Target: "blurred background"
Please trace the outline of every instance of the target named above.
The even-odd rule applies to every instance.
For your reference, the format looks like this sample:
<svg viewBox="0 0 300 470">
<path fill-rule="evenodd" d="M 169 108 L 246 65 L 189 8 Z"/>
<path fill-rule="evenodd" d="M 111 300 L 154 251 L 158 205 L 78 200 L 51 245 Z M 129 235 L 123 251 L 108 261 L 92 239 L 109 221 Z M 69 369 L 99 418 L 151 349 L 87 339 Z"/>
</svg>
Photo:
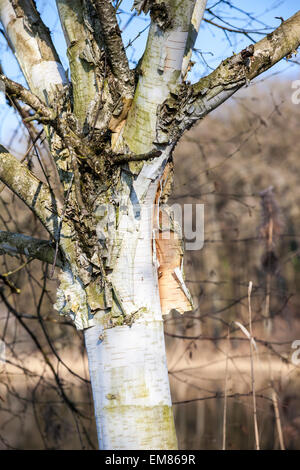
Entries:
<svg viewBox="0 0 300 470">
<path fill-rule="evenodd" d="M 293 342 L 300 339 L 299 293 L 300 271 L 300 247 L 299 130 L 300 106 L 292 98 L 294 81 L 300 78 L 297 57 L 284 61 L 237 94 L 187 133 L 174 152 L 175 173 L 173 194 L 168 203 L 205 204 L 205 240 L 202 250 L 185 252 L 185 276 L 194 300 L 195 310 L 183 316 L 175 312 L 164 319 L 169 372 L 178 440 L 181 449 L 255 449 L 254 410 L 257 414 L 259 442 L 262 449 L 300 449 L 300 377 Z M 82 335 L 64 318 L 59 318 L 53 307 L 57 280 L 49 276 L 51 268 L 38 261 L 0 255 L 0 338 L 6 346 L 0 350 L 0 449 L 97 449 L 97 443 L 87 362 Z M 205 22 L 195 53 L 197 62 L 191 80 L 206 74 L 224 58 L 248 44 L 278 25 L 275 15 L 287 17 L 297 10 L 296 2 L 253 2 L 251 12 L 243 10 L 248 2 L 208 2 L 207 19 L 233 29 L 256 30 L 257 34 L 229 32 Z M 13 104 L 4 99 L 1 105 L 1 142 L 21 159 L 25 157 L 30 168 L 42 179 L 41 161 L 54 186 L 57 178 L 43 135 L 32 145 L 42 129 L 25 126 Z M 47 238 L 47 234 L 25 205 L 0 185 L 0 229 L 23 233 L 39 238 Z M 139 42 L 145 35 L 149 19 L 132 17 L 128 2 L 124 1 L 120 17 L 125 43 L 140 33 Z M 52 2 L 36 2 L 52 29 L 62 56 L 65 47 L 57 19 Z M 3 36 L 1 66 L 11 78 L 21 81 L 20 74 Z M 128 47 L 133 67 L 144 45 L 135 43 Z M 255 342 L 249 350 L 250 313 Z M 255 389 L 256 407 L 253 403 L 253 377 Z"/>
</svg>

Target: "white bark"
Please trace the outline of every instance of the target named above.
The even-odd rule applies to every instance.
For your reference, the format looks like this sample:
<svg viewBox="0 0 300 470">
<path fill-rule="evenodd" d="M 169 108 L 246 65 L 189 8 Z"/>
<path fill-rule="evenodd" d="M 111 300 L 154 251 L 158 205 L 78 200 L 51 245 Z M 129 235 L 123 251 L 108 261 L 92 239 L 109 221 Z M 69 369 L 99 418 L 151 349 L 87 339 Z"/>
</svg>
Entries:
<svg viewBox="0 0 300 470">
<path fill-rule="evenodd" d="M 171 150 L 172 145 L 153 161 L 144 163 L 135 180 L 123 173 L 116 203 L 126 207 L 126 212 L 120 211 L 117 230 L 108 256 L 112 273 L 110 277 L 114 298 L 110 315 L 103 311 L 96 314 L 93 320 L 99 324 L 85 331 L 100 448 L 121 449 L 177 449 L 177 444 L 171 402 L 165 351 L 162 315 L 158 284 L 157 263 L 153 233 L 154 204 L 160 180 Z M 158 108 L 168 96 L 171 89 L 180 81 L 182 65 L 194 3 L 187 0 L 183 2 L 175 1 L 178 17 L 172 30 L 163 31 L 156 23 L 152 23 L 133 104 L 126 122 L 125 131 L 121 133 L 114 149 L 121 151 L 125 142 L 136 155 L 153 150 Z M 108 317 L 122 315 L 131 325 L 108 327 Z M 139 216 L 133 212 L 139 206 Z"/>
<path fill-rule="evenodd" d="M 100 449 L 176 449 L 177 445 L 173 417 L 167 369 L 162 321 L 150 321 L 146 323 L 137 321 L 131 326 L 124 326 L 103 330 L 101 326 L 93 327 L 85 330 L 85 338 L 88 355 L 90 375 L 92 384 L 97 428 Z M 152 297 L 152 292 L 144 292 L 144 296 Z"/>
<path fill-rule="evenodd" d="M 124 315 L 131 325 L 126 324 L 110 328 L 107 324 L 108 312 L 100 312 L 95 315 L 94 321 L 99 324 L 85 331 L 85 335 L 94 400 L 97 429 L 100 449 L 176 449 L 177 445 L 171 401 L 165 352 L 163 324 L 158 287 L 156 259 L 153 252 L 153 204 L 166 155 L 162 155 L 154 164 L 146 165 L 132 185 L 124 175 L 118 204 L 127 208 L 119 213 L 118 229 L 110 249 L 109 264 L 113 271 L 110 279 L 117 302 L 113 303 L 111 315 Z"/>
<path fill-rule="evenodd" d="M 52 44 L 47 44 L 43 41 L 40 41 L 35 37 L 26 23 L 24 16 L 18 16 L 9 0 L 0 0 L 0 19 L 14 49 L 15 54 L 27 82 L 30 88 L 38 97 L 44 101 L 48 101 L 49 96 L 55 91 L 55 87 L 63 85 L 66 81 L 65 73 L 56 53 L 52 48 Z"/>
<path fill-rule="evenodd" d="M 182 64 L 182 70 L 181 74 L 184 79 L 189 71 L 189 65 L 192 54 L 192 50 L 196 41 L 201 22 L 205 11 L 207 0 L 196 0 L 196 1 L 191 21 L 186 47 L 184 58 Z"/>
<path fill-rule="evenodd" d="M 133 104 L 128 116 L 124 133 L 124 139 L 131 150 L 137 153 L 145 153 L 151 149 L 156 138 L 157 109 L 165 100 L 168 96 L 170 91 L 181 81 L 181 70 L 187 42 L 194 3 L 189 0 L 180 1 L 178 0 L 171 0 L 169 7 L 176 12 L 172 27 L 165 31 L 155 22 L 151 23 L 146 49 L 141 63 L 139 80 L 135 94 Z"/>
<path fill-rule="evenodd" d="M 109 277 L 113 290 L 113 299 L 111 311 L 99 311 L 89 323 L 97 325 L 84 331 L 85 335 L 95 407 L 99 444 L 101 449 L 176 449 L 177 445 L 170 394 L 165 351 L 163 324 L 157 272 L 158 264 L 156 256 L 153 230 L 154 224 L 154 203 L 164 167 L 168 158 L 168 151 L 152 162 L 144 165 L 138 176 L 132 181 L 124 172 L 117 200 L 118 206 L 127 208 L 119 211 L 117 232 L 109 231 L 110 220 L 98 227 L 99 233 L 104 233 L 113 239 L 108 240 L 107 266 L 113 271 Z M 120 326 L 113 326 L 114 319 L 124 318 L 124 323 Z"/>
<path fill-rule="evenodd" d="M 123 187 L 121 193 L 122 200 L 119 202 L 129 209 L 121 213 L 117 235 L 117 241 L 120 241 L 120 245 L 116 244 L 117 253 L 113 250 L 112 259 L 115 259 L 111 281 L 122 310 L 129 316 L 145 310 L 147 322 L 153 315 L 153 319 L 161 318 L 160 305 L 158 290 L 156 261 L 153 257 L 153 229 L 154 203 L 160 177 L 167 157 L 163 155 L 150 165 L 145 165 L 131 187 L 123 180 Z M 144 294 L 148 292 L 152 292 L 151 297 Z M 139 214 L 134 213 L 138 210 Z"/>
</svg>

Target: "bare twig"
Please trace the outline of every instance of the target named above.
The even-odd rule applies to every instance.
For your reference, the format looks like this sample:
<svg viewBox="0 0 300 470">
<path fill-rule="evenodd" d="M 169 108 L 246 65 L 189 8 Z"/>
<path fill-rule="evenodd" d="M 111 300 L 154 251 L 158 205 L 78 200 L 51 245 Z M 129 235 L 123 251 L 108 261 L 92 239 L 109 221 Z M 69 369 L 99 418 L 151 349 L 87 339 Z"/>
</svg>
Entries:
<svg viewBox="0 0 300 470">
<path fill-rule="evenodd" d="M 253 356 L 253 346 L 252 339 L 253 341 L 252 326 L 252 320 L 251 297 L 252 287 L 252 283 L 250 280 L 248 290 L 248 299 L 249 321 L 249 326 L 250 338 L 249 342 L 250 348 L 250 352 L 251 374 L 252 386 L 253 408 L 254 426 L 255 434 L 255 438 L 256 450 L 260 450 L 259 435 L 258 431 L 257 414 L 256 402 L 255 383 L 254 369 Z"/>
<path fill-rule="evenodd" d="M 280 416 L 278 404 L 278 400 L 276 392 L 273 386 L 272 387 L 272 398 L 275 416 L 276 424 L 278 435 L 280 445 L 280 449 L 282 450 L 286 450 L 285 449 L 283 434 Z"/>
<path fill-rule="evenodd" d="M 230 330 L 228 326 L 227 341 L 226 362 L 225 371 L 225 375 L 224 396 L 224 402 L 223 423 L 223 439 L 222 450 L 226 450 L 226 436 L 227 406 L 227 395 L 228 369 L 229 350 L 230 346 Z"/>
<path fill-rule="evenodd" d="M 129 154 L 121 155 L 115 154 L 111 157 L 113 165 L 123 164 L 124 163 L 131 162 L 135 162 L 148 160 L 154 158 L 156 158 L 160 156 L 162 152 L 158 150 L 153 150 L 145 154 L 139 154 L 137 155 L 133 154 Z"/>
<path fill-rule="evenodd" d="M 16 256 L 20 254 L 32 258 L 38 259 L 44 262 L 53 263 L 54 259 L 54 251 L 52 243 L 46 240 L 42 240 L 18 233 L 0 231 L 0 254 L 5 253 L 12 256 Z M 56 265 L 60 267 L 62 266 L 62 261 L 59 256 L 56 259 Z"/>
<path fill-rule="evenodd" d="M 0 74 L 0 81 L 2 81 L 5 86 L 5 92 L 9 95 L 13 96 L 19 99 L 32 108 L 36 113 L 33 117 L 41 122 L 50 122 L 55 120 L 55 113 L 52 109 L 48 107 L 33 93 L 18 83 L 8 78 L 4 74 Z"/>
</svg>

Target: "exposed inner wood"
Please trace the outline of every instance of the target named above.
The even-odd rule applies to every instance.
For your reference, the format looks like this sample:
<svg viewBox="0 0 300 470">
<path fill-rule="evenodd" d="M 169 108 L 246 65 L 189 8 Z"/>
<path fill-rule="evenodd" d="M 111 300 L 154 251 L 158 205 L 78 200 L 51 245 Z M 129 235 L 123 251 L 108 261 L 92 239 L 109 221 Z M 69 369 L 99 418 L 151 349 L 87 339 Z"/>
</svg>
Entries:
<svg viewBox="0 0 300 470">
<path fill-rule="evenodd" d="M 183 259 L 183 243 L 181 234 L 174 225 L 169 213 L 165 209 L 158 205 L 163 194 L 164 189 L 169 185 L 169 179 L 173 176 L 170 174 L 172 168 L 170 164 L 167 164 L 157 193 L 154 218 L 155 224 L 156 240 L 155 238 L 157 261 L 158 259 L 158 280 L 162 314 L 165 315 L 169 314 L 171 310 L 175 310 L 182 314 L 187 311 L 191 310 L 192 306 L 183 289 L 181 283 L 176 274 L 176 270 L 181 270 Z M 159 217 L 156 216 L 159 209 Z"/>
</svg>

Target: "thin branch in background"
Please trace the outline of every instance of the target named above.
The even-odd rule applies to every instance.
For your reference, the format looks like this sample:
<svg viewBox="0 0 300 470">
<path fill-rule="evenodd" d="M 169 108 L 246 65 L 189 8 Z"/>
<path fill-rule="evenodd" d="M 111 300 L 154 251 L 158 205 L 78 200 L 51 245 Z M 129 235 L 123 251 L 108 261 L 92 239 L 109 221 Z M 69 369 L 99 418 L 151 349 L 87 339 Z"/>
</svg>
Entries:
<svg viewBox="0 0 300 470">
<path fill-rule="evenodd" d="M 195 52 L 196 56 L 200 57 L 200 58 L 206 67 L 207 69 L 214 70 L 213 67 L 211 67 L 205 59 L 204 54 L 211 55 L 211 56 L 215 55 L 211 52 L 204 52 L 199 49 L 195 48 L 193 48 L 193 52 Z"/>
<path fill-rule="evenodd" d="M 268 357 L 270 376 L 271 397 L 273 404 L 276 425 L 278 436 L 280 447 L 281 450 L 285 450 L 285 448 L 283 434 L 279 409 L 278 402 L 277 394 L 275 389 L 274 380 L 274 375 L 273 371 L 272 362 L 271 352 L 269 349 L 268 353 Z"/>
<path fill-rule="evenodd" d="M 12 97 L 7 94 L 7 96 L 14 109 L 15 109 L 20 116 L 23 124 L 27 130 L 31 143 L 25 155 L 21 160 L 21 163 L 23 163 L 29 154 L 32 148 L 34 149 L 34 152 L 40 166 L 43 174 L 47 182 L 51 194 L 54 194 L 53 190 L 51 186 L 50 179 L 44 167 L 37 145 L 36 145 L 41 136 L 44 131 L 43 129 L 35 136 L 29 122 L 25 121 L 29 115 L 29 113 L 25 111 L 14 96 Z M 30 165 L 28 165 L 28 166 L 30 170 Z M 31 160 L 28 161 L 31 163 Z"/>
<path fill-rule="evenodd" d="M 123 0 L 120 0 L 116 1 L 115 9 L 116 11 L 117 12 Z"/>
<path fill-rule="evenodd" d="M 78 410 L 77 405 L 65 394 L 63 383 L 49 358 L 45 352 L 39 340 L 34 332 L 30 329 L 26 323 L 15 309 L 8 301 L 2 290 L 0 288 L 0 297 L 2 301 L 7 308 L 14 316 L 19 323 L 21 325 L 31 338 L 37 349 L 43 357 L 44 361 L 50 369 L 52 373 L 59 390 L 61 397 L 70 410 L 76 413 L 81 416 L 83 416 L 81 412 Z"/>
<path fill-rule="evenodd" d="M 265 251 L 262 260 L 262 266 L 263 270 L 266 274 L 266 292 L 264 316 L 265 316 L 265 325 L 268 333 L 271 328 L 270 304 L 271 296 L 270 298 L 272 278 L 276 272 L 278 267 L 278 258 L 276 252 L 275 253 L 276 245 L 282 232 L 283 226 L 280 209 L 274 197 L 273 187 L 271 186 L 260 192 L 262 213 L 261 218 L 262 220 L 260 228 L 260 233 L 261 237 L 265 243 Z"/>
<path fill-rule="evenodd" d="M 32 149 L 34 147 L 41 136 L 43 132 L 43 130 L 41 130 L 35 138 L 31 142 L 24 156 L 21 160 L 21 164 L 22 163 L 26 160 Z M 31 134 L 30 137 L 31 139 Z M 37 155 L 37 150 L 36 153 Z M 42 170 L 44 173 L 43 169 Z"/>
<path fill-rule="evenodd" d="M 283 434 L 280 416 L 278 404 L 278 400 L 276 392 L 274 388 L 274 386 L 272 386 L 272 398 L 275 416 L 276 424 L 278 435 L 280 445 L 280 449 L 282 450 L 286 450 L 285 449 Z"/>
<path fill-rule="evenodd" d="M 137 34 L 133 39 L 129 41 L 125 48 L 125 51 L 128 47 L 132 46 L 132 44 L 145 32 L 150 26 L 150 22 L 146 27 Z"/>
<path fill-rule="evenodd" d="M 225 375 L 224 396 L 224 401 L 223 422 L 223 439 L 222 450 L 226 450 L 226 436 L 227 416 L 227 396 L 228 368 L 228 364 L 230 345 L 230 329 L 228 326 L 227 341 L 226 362 L 225 371 Z"/>
<path fill-rule="evenodd" d="M 240 30 L 238 29 L 228 27 L 220 25 L 206 18 L 205 18 L 202 20 L 216 27 L 221 29 L 225 32 L 229 32 L 238 34 L 242 34 L 244 35 L 253 42 L 255 43 L 256 41 L 251 37 L 249 33 L 253 33 L 265 36 L 265 33 L 259 31 L 253 30 L 254 31 L 249 31 L 241 29 Z"/>
<path fill-rule="evenodd" d="M 256 450 L 260 450 L 259 434 L 258 430 L 257 415 L 256 399 L 255 386 L 254 365 L 253 358 L 253 345 L 252 322 L 252 318 L 251 297 L 252 287 L 252 283 L 250 280 L 248 290 L 248 299 L 249 321 L 249 326 L 250 338 L 249 342 L 250 348 L 250 352 L 251 374 L 252 387 L 253 405 L 253 414 L 254 422 L 255 438 Z"/>
</svg>

